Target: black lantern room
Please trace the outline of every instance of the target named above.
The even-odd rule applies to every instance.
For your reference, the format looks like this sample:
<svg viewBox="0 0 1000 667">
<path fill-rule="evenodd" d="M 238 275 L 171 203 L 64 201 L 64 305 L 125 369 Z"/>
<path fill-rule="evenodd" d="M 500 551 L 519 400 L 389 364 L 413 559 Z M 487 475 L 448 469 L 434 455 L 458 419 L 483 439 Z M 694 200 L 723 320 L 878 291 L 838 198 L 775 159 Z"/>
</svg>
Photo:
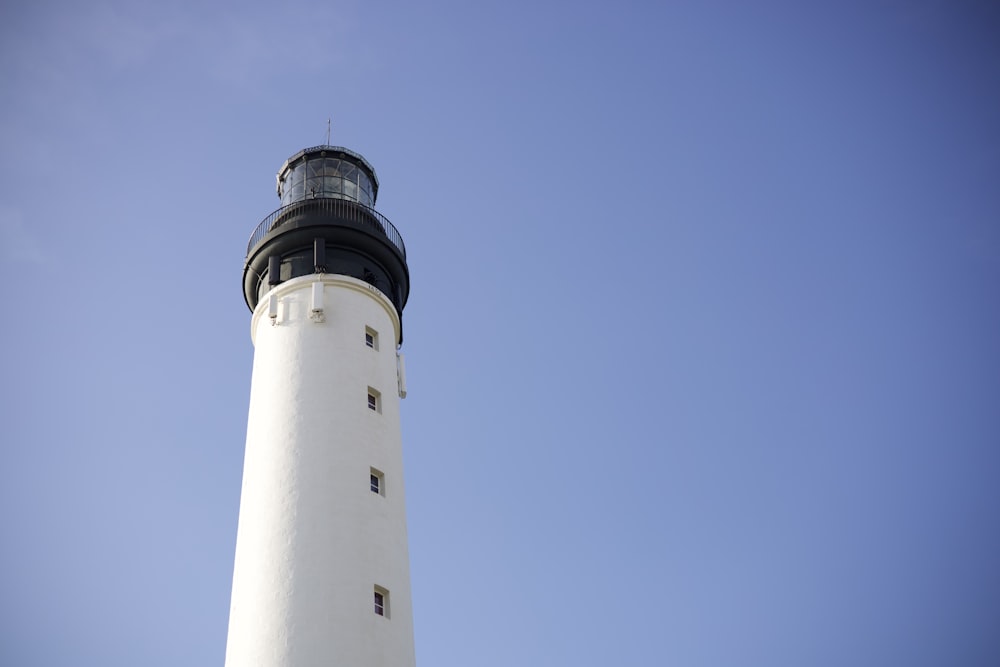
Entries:
<svg viewBox="0 0 1000 667">
<path fill-rule="evenodd" d="M 282 206 L 264 219 L 250 236 L 244 270 L 244 293 L 247 304 L 253 310 L 262 296 L 274 286 L 293 278 L 314 273 L 330 273 L 351 276 L 367 282 L 387 296 L 394 305 L 400 318 L 409 293 L 409 277 L 404 243 L 396 228 L 373 208 L 378 193 L 378 182 L 374 169 L 363 156 L 343 147 L 323 145 L 301 150 L 286 161 L 277 174 L 277 190 Z"/>
</svg>

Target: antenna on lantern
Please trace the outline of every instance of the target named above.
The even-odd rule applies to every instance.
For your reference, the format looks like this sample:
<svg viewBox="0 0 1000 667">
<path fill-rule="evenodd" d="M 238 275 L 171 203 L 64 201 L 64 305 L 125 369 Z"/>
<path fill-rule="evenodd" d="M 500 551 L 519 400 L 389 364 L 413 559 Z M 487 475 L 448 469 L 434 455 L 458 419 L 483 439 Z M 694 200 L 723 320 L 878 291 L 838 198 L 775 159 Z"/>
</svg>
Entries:
<svg viewBox="0 0 1000 667">
<path fill-rule="evenodd" d="M 331 120 L 328 116 L 327 127 L 326 145 L 330 145 L 331 125 Z"/>
</svg>

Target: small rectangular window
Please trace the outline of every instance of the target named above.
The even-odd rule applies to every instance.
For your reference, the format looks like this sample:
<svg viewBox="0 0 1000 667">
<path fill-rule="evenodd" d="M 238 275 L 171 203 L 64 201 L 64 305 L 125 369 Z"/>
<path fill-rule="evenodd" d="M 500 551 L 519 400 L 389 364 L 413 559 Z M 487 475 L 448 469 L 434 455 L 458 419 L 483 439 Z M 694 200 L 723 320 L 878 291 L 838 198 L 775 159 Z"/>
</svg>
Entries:
<svg viewBox="0 0 1000 667">
<path fill-rule="evenodd" d="M 370 468 L 370 487 L 372 492 L 384 497 L 385 493 L 385 488 L 384 473 L 374 468 Z"/>
<path fill-rule="evenodd" d="M 367 404 L 369 409 L 376 412 L 381 412 L 381 399 L 380 392 L 370 387 L 369 386 L 367 396 Z"/>
<path fill-rule="evenodd" d="M 375 614 L 387 618 L 389 617 L 389 592 L 385 589 L 376 585 L 374 588 L 374 610 Z"/>
<path fill-rule="evenodd" d="M 369 327 L 365 327 L 365 342 L 366 346 L 375 350 L 378 350 L 378 333 L 373 329 Z"/>
</svg>

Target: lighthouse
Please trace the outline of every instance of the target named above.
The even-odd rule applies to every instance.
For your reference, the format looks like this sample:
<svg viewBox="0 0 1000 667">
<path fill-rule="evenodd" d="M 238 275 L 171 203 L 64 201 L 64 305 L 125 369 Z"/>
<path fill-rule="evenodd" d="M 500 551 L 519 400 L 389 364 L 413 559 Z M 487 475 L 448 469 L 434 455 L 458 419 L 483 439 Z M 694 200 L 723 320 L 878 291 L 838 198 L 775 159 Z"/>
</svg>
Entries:
<svg viewBox="0 0 1000 667">
<path fill-rule="evenodd" d="M 379 186 L 374 168 L 363 156 L 344 147 L 324 145 L 299 151 L 282 165 L 276 177 L 281 207 L 263 219 L 250 236 L 243 273 L 243 292 L 250 311 L 254 356 L 225 665 L 229 667 L 299 667 L 339 665 L 355 667 L 412 667 L 415 663 L 403 477 L 400 401 L 407 394 L 401 346 L 403 339 L 402 316 L 410 289 L 405 246 L 396 228 L 374 208 Z"/>
</svg>

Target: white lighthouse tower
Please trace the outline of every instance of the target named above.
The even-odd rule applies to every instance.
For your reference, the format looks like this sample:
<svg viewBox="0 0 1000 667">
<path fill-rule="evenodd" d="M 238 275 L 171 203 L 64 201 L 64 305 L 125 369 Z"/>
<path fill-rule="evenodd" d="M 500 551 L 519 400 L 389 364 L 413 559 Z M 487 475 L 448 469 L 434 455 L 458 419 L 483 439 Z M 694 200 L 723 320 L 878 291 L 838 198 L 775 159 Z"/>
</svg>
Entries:
<svg viewBox="0 0 1000 667">
<path fill-rule="evenodd" d="M 277 187 L 282 206 L 264 219 L 250 237 L 244 272 L 244 296 L 252 312 L 251 333 L 255 350 L 225 666 L 230 667 L 411 667 L 415 664 L 404 497 L 399 404 L 406 390 L 401 356 L 402 314 L 410 288 L 404 243 L 393 225 L 373 208 L 379 187 L 374 169 L 361 155 L 341 147 L 323 145 L 297 152 L 279 169 Z"/>
</svg>

